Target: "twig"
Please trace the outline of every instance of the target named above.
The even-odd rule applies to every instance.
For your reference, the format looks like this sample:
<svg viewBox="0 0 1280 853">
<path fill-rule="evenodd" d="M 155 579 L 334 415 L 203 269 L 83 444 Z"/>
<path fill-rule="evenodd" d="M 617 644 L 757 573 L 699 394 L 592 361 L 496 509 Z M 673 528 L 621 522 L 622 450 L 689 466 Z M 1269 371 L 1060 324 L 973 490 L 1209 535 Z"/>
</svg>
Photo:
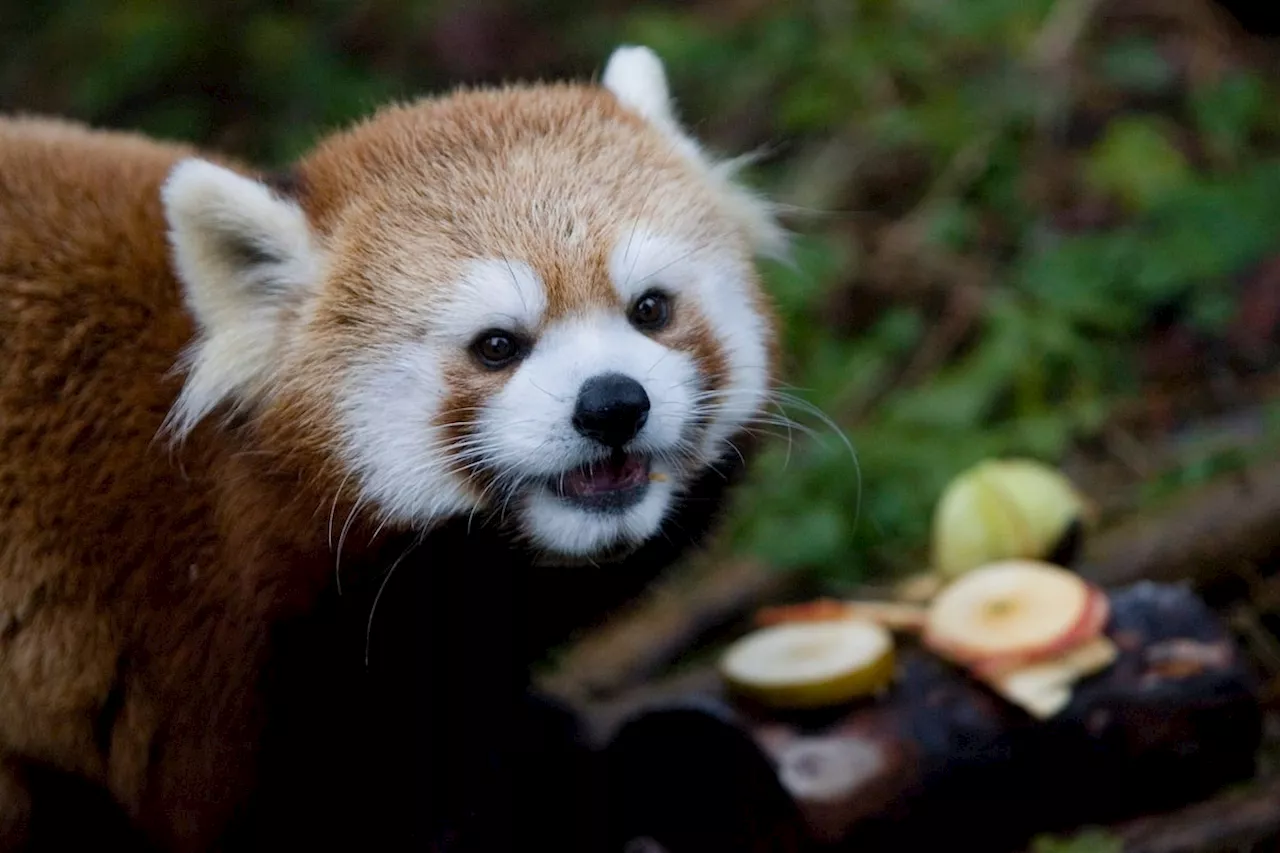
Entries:
<svg viewBox="0 0 1280 853">
<path fill-rule="evenodd" d="M 803 582 L 799 573 L 773 570 L 756 562 L 740 560 L 703 567 L 699 572 L 659 585 L 645 599 L 581 640 L 562 656 L 555 671 L 542 678 L 544 687 L 559 696 L 573 700 L 600 700 L 655 676 L 696 646 L 702 639 L 729 623 L 745 618 L 765 602 L 775 600 Z"/>
<path fill-rule="evenodd" d="M 1097 10 L 1102 5 L 1102 0 L 1060 0 L 1052 9 L 1044 25 L 1032 43 L 1029 59 L 1031 65 L 1042 72 L 1062 67 L 1069 62 L 1075 51 L 1076 46 L 1084 35 Z"/>
<path fill-rule="evenodd" d="M 1117 828 L 1115 833 L 1122 840 L 1124 853 L 1208 853 L 1245 848 L 1280 836 L 1280 778 L 1268 781 L 1249 791 L 1222 796 L 1173 813 L 1140 819 Z"/>
</svg>

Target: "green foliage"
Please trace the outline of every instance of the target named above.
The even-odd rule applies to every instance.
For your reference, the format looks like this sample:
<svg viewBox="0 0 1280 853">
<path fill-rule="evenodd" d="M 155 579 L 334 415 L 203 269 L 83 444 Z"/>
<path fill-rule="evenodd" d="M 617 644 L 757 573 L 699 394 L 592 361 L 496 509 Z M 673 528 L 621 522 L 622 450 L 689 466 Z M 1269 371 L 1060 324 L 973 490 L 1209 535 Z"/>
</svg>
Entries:
<svg viewBox="0 0 1280 853">
<path fill-rule="evenodd" d="M 1123 844 L 1120 839 L 1100 829 L 1086 829 L 1070 837 L 1039 836 L 1033 840 L 1032 853 L 1122 853 Z"/>
<path fill-rule="evenodd" d="M 778 427 L 734 513 L 728 544 L 782 566 L 814 568 L 845 580 L 920 563 L 935 499 L 951 476 L 987 455 L 1027 454 L 1053 461 L 1104 424 L 1116 404 L 1143 393 L 1141 346 L 1154 314 L 1174 306 L 1197 334 L 1219 336 L 1232 320 L 1240 277 L 1280 247 L 1280 114 L 1276 84 L 1242 65 L 1216 74 L 1192 73 L 1150 32 L 1109 33 L 1094 20 L 1072 39 L 1068 13 L 1078 5 L 1050 0 L 888 0 L 713 4 L 661 2 L 633 5 L 495 0 L 491 3 L 306 0 L 283 5 L 257 0 L 57 0 L 8 4 L 0 12 L 0 106 L 58 114 L 209 144 L 272 166 L 292 158 L 323 130 L 354 120 L 384 101 L 480 80 L 593 73 L 613 44 L 644 42 L 662 53 L 683 115 L 714 148 L 733 153 L 759 147 L 778 153 L 752 175 L 767 192 L 822 213 L 800 221 L 793 260 L 765 269 L 782 321 L 791 392 L 837 419 L 856 449 L 796 405 L 786 408 L 817 436 Z M 909 373 L 966 293 L 976 294 L 980 309 L 935 362 Z M 911 237 L 909 287 L 885 272 L 873 249 L 887 227 Z M 1154 497 L 1230 464 L 1219 459 L 1196 462 L 1148 487 Z M 846 303 L 855 316 L 847 329 L 833 318 Z"/>
<path fill-rule="evenodd" d="M 1126 92 L 1146 94 L 1159 94 L 1169 90 L 1176 84 L 1176 75 L 1174 70 L 1152 42 L 1146 39 L 1129 37 L 1118 39 L 1103 49 L 1099 58 L 1099 69 L 1106 80 Z"/>
<path fill-rule="evenodd" d="M 1105 135 L 1091 153 L 1086 171 L 1086 179 L 1097 190 L 1118 197 L 1135 210 L 1147 211 L 1158 205 L 1164 196 L 1184 185 L 1188 178 L 1188 165 L 1185 158 L 1174 144 L 1164 123 L 1147 116 L 1120 118 L 1110 124 Z"/>
<path fill-rule="evenodd" d="M 775 448 L 762 459 L 733 526 L 736 546 L 783 566 L 806 565 L 849 580 L 886 567 L 911 567 L 921 561 L 933 504 L 949 477 L 987 455 L 1027 454 L 1053 461 L 1104 423 L 1113 405 L 1142 391 L 1135 350 L 1155 311 L 1179 303 L 1192 329 L 1217 334 L 1232 316 L 1237 277 L 1280 247 L 1280 169 L 1266 140 L 1270 86 L 1243 71 L 1186 86 L 1152 39 L 1128 34 L 1085 49 L 1082 70 L 1122 96 L 1171 98 L 1176 109 L 1157 112 L 1141 106 L 1107 116 L 1093 139 L 1073 148 L 1053 142 L 1052 130 L 1084 108 L 1034 67 L 1031 56 L 1052 4 L 990 0 L 950 4 L 885 1 L 852 8 L 819 2 L 778 5 L 729 30 L 669 11 L 636 17 L 634 33 L 658 44 L 670 38 L 677 88 L 702 112 L 747 110 L 752 99 L 770 97 L 775 135 L 794 139 L 852 133 L 861 155 L 874 164 L 923 155 L 942 191 L 921 208 L 925 248 L 961 256 L 982 254 L 982 233 L 996 232 L 1001 240 L 974 342 L 919 385 L 893 388 L 849 429 L 857 460 L 820 424 L 818 438 Z M 920 346 L 932 322 L 918 304 L 896 304 L 852 338 L 823 326 L 832 292 L 861 286 L 864 260 L 844 224 L 798 241 L 795 267 L 770 271 L 795 365 L 788 378 L 811 403 L 838 414 L 888 380 Z M 1060 177 L 1078 203 L 1113 204 L 1120 213 L 1107 227 L 1070 233 L 1028 191 L 1047 145 L 1053 146 Z M 1193 463 L 1159 482 L 1189 484 L 1226 463 Z M 1187 138 L 1199 139 L 1213 159 L 1203 166 L 1186 150 Z M 785 189 L 788 163 L 760 179 Z M 900 189 L 911 204 L 922 198 L 908 186 Z"/>
</svg>

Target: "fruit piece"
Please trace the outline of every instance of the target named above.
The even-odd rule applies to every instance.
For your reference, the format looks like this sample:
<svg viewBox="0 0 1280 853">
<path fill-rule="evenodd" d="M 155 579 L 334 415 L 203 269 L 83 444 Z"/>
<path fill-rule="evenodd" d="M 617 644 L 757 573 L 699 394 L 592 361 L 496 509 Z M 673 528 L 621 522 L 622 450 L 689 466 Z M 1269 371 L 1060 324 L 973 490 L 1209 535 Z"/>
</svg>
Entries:
<svg viewBox="0 0 1280 853">
<path fill-rule="evenodd" d="M 849 601 L 845 603 L 845 618 L 859 619 L 880 625 L 892 631 L 911 632 L 918 632 L 923 630 L 926 622 L 927 610 L 923 605 L 900 602 Z"/>
<path fill-rule="evenodd" d="M 722 675 L 733 689 L 763 704 L 780 708 L 814 708 L 838 704 L 877 692 L 888 686 L 892 679 L 894 658 L 892 637 L 885 628 L 869 622 L 848 619 L 836 621 L 789 623 L 762 628 L 740 639 L 727 650 L 719 663 Z"/>
<path fill-rule="evenodd" d="M 927 611 L 922 605 L 896 602 L 857 601 L 825 598 L 798 604 L 777 606 L 762 608 L 755 619 L 759 625 L 766 626 L 778 624 L 802 622 L 818 622 L 851 619 L 875 623 L 890 630 L 915 632 L 923 629 Z"/>
<path fill-rule="evenodd" d="M 1065 476 L 1052 467 L 1030 459 L 987 460 L 958 475 L 947 487 L 936 506 L 932 524 L 932 560 L 935 570 L 951 579 L 981 565 L 1010 558 L 1046 559 L 1065 546 L 1079 547 L 1082 531 L 1093 516 L 1090 505 Z M 1062 563 L 1068 561 L 1071 555 L 1063 555 Z"/>
<path fill-rule="evenodd" d="M 947 583 L 947 579 L 937 572 L 923 572 L 907 578 L 897 585 L 895 592 L 895 597 L 903 602 L 925 604 L 932 600 Z"/>
<path fill-rule="evenodd" d="M 1100 589 L 1090 586 L 1090 602 L 1080 622 L 1064 643 L 1064 648 L 1086 642 L 1095 638 L 1103 633 L 1111 615 L 1110 601 L 1107 595 Z"/>
<path fill-rule="evenodd" d="M 1102 633 L 1110 616 L 1110 603 L 1105 593 L 1064 568 L 1032 560 L 1010 560 L 973 569 L 946 587 L 930 606 L 923 641 L 940 654 L 962 664 L 1001 695 L 1040 719 L 1050 718 L 1069 703 L 1074 682 L 1111 664 L 1118 654 L 1115 645 Z"/>
<path fill-rule="evenodd" d="M 1105 636 L 1098 636 L 1057 656 L 1005 672 L 999 676 L 984 679 L 997 693 L 1039 719 L 1048 719 L 1062 710 L 1069 703 L 1074 685 L 1081 679 L 1104 669 L 1116 660 L 1119 652 L 1113 642 Z"/>
<path fill-rule="evenodd" d="M 1073 572 L 1052 565 L 1028 560 L 1013 560 L 989 565 L 969 572 L 940 592 L 929 608 L 923 641 L 938 653 L 960 663 L 975 664 L 995 659 L 1030 658 L 1046 655 L 1075 641 L 1097 603 L 1091 587 Z"/>
<path fill-rule="evenodd" d="M 824 598 L 806 602 L 794 604 L 763 607 L 757 613 L 755 622 L 762 627 L 786 623 L 834 621 L 845 618 L 846 610 L 846 603 L 837 599 Z"/>
<path fill-rule="evenodd" d="M 1089 601 L 1076 625 L 1056 643 L 1026 652 L 985 658 L 970 663 L 970 667 L 981 676 L 993 677 L 1044 659 L 1049 659 L 1095 639 L 1102 634 L 1110 616 L 1110 600 L 1100 589 L 1090 587 Z"/>
</svg>

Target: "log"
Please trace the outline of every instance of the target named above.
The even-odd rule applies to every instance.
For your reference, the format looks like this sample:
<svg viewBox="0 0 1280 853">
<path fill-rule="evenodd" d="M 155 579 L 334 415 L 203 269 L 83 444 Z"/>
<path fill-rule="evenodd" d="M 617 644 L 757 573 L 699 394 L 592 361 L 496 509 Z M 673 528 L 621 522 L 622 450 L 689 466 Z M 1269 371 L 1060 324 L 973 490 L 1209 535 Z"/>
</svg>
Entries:
<svg viewBox="0 0 1280 853">
<path fill-rule="evenodd" d="M 1170 503 L 1158 511 L 1135 517 L 1095 537 L 1089 544 L 1079 570 L 1082 575 L 1103 586 L 1119 586 L 1143 579 L 1166 582 L 1185 579 L 1201 582 L 1211 581 L 1226 567 L 1263 562 L 1280 552 L 1280 464 L 1274 463 L 1225 476 Z"/>
<path fill-rule="evenodd" d="M 1214 851 L 1246 849 L 1270 841 L 1270 849 L 1280 849 L 1280 778 L 1275 778 L 1244 791 L 1233 792 L 1171 813 L 1144 817 L 1111 828 L 1111 833 L 1121 841 L 1124 853 L 1210 853 Z"/>
<path fill-rule="evenodd" d="M 1263 717 L 1243 657 L 1216 616 L 1188 587 L 1143 583 L 1111 593 L 1113 616 L 1106 631 L 1121 651 L 1113 667 L 1079 684 L 1070 705 L 1054 719 L 1040 723 L 923 649 L 905 649 L 896 683 L 885 697 L 865 704 L 803 715 L 769 714 L 726 696 L 713 672 L 705 669 L 589 710 L 608 748 L 616 790 L 615 823 L 626 838 L 650 837 L 670 853 L 718 849 L 773 851 L 942 849 L 961 837 L 969 847 L 993 852 L 1022 849 L 1034 835 L 1179 807 L 1253 774 Z"/>
</svg>

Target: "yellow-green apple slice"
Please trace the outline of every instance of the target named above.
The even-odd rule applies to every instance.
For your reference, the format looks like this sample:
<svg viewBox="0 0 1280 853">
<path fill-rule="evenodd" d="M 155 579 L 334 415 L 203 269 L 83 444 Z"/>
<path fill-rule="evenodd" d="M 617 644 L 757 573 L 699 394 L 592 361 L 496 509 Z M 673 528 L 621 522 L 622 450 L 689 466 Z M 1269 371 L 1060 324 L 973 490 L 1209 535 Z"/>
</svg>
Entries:
<svg viewBox="0 0 1280 853">
<path fill-rule="evenodd" d="M 893 681 L 894 647 L 892 637 L 884 627 L 868 621 L 844 619 L 833 621 L 814 621 L 779 624 L 757 630 L 738 640 L 724 654 L 720 662 L 720 672 L 732 689 L 762 704 L 779 708 L 816 708 L 843 703 L 884 690 Z"/>
</svg>

